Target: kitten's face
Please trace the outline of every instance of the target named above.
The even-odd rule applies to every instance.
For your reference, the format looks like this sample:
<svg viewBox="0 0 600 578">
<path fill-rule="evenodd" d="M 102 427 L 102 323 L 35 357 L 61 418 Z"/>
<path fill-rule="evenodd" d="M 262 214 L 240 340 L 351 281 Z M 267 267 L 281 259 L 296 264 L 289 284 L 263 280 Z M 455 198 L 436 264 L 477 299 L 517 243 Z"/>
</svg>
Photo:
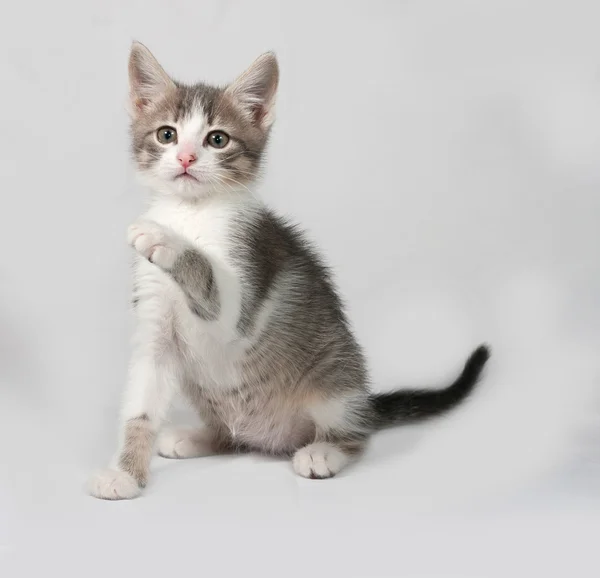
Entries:
<svg viewBox="0 0 600 578">
<path fill-rule="evenodd" d="M 137 42 L 132 48 L 129 65 L 132 118 L 131 128 L 133 151 L 138 170 L 144 181 L 158 193 L 192 199 L 245 188 L 257 177 L 273 117 L 273 108 L 278 76 L 277 64 L 273 54 L 262 55 L 250 68 L 228 87 L 217 88 L 201 84 L 187 87 L 170 79 L 147 49 Z"/>
</svg>

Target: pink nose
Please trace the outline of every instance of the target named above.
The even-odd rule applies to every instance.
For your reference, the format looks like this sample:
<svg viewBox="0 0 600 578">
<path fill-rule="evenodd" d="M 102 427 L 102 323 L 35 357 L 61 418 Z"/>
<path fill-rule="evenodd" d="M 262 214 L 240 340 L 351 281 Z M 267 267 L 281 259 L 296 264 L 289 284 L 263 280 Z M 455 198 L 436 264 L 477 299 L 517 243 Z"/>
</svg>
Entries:
<svg viewBox="0 0 600 578">
<path fill-rule="evenodd" d="M 182 167 L 186 169 L 193 163 L 197 160 L 197 158 L 195 154 L 191 153 L 182 153 L 178 156 L 178 160 Z"/>
</svg>

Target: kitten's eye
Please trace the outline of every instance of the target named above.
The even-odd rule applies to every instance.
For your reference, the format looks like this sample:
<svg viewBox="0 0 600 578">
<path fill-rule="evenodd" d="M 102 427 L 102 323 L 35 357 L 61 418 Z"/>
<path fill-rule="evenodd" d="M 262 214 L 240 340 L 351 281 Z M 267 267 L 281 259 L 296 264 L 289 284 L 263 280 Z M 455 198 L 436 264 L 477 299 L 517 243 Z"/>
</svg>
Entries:
<svg viewBox="0 0 600 578">
<path fill-rule="evenodd" d="M 156 136 L 158 141 L 162 144 L 168 144 L 177 143 L 177 133 L 175 128 L 167 126 L 163 126 L 157 130 Z"/>
<path fill-rule="evenodd" d="M 213 131 L 208 134 L 207 139 L 207 143 L 211 146 L 219 149 L 223 148 L 229 143 L 230 137 L 225 133 L 221 131 Z"/>
</svg>

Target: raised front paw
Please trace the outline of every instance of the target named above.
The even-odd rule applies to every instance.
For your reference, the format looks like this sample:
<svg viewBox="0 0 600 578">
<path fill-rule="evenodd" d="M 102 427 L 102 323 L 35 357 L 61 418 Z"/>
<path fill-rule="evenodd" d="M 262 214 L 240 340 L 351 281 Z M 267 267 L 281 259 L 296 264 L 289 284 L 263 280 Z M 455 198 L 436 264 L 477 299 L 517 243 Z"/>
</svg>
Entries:
<svg viewBox="0 0 600 578">
<path fill-rule="evenodd" d="M 149 261 L 166 270 L 171 269 L 179 253 L 179 247 L 177 241 L 169 231 L 159 224 L 150 220 L 138 220 L 128 228 L 128 242 L 138 253 Z"/>
</svg>

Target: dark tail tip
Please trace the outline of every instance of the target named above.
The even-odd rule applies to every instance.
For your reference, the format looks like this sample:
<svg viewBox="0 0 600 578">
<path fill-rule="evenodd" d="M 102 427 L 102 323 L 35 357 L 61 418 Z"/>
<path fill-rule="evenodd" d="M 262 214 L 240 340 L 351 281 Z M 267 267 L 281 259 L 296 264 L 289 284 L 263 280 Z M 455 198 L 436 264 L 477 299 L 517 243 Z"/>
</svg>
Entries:
<svg viewBox="0 0 600 578">
<path fill-rule="evenodd" d="M 480 380 L 484 368 L 491 355 L 491 348 L 486 344 L 482 344 L 473 351 L 467 360 L 461 373 L 451 386 L 441 392 L 440 398 L 446 402 L 446 407 L 443 407 L 444 403 L 440 404 L 440 413 L 452 408 L 469 396 L 472 391 Z"/>
<path fill-rule="evenodd" d="M 463 370 L 454 382 L 447 388 L 440 390 L 399 390 L 372 396 L 372 403 L 375 410 L 377 428 L 387 427 L 398 424 L 411 422 L 429 418 L 442 414 L 454 408 L 467 398 L 476 386 L 481 376 L 484 367 L 491 355 L 490 346 L 483 344 L 473 351 L 465 363 Z"/>
<path fill-rule="evenodd" d="M 483 369 L 483 368 L 491 356 L 491 348 L 486 344 L 482 344 L 474 350 L 466 362 L 462 374 L 467 380 L 470 376 L 473 380 L 477 380 Z"/>
</svg>

